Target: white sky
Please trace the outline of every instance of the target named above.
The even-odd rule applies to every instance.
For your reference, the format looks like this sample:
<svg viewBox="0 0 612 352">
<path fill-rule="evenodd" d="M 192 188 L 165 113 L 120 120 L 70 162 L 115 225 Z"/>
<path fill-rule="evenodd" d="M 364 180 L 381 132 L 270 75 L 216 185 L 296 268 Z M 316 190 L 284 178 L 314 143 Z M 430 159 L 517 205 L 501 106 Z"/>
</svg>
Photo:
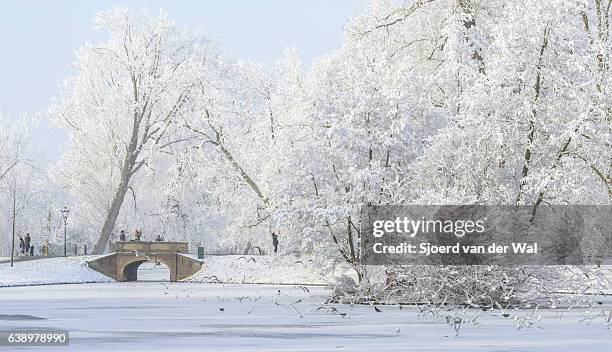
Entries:
<svg viewBox="0 0 612 352">
<path fill-rule="evenodd" d="M 87 40 L 95 41 L 98 35 L 90 28 L 91 20 L 97 11 L 107 9 L 116 4 L 126 5 L 137 10 L 145 6 L 155 12 L 161 8 L 179 25 L 205 28 L 213 38 L 223 43 L 226 52 L 241 58 L 267 62 L 272 62 L 285 48 L 293 46 L 297 48 L 305 65 L 310 64 L 318 55 L 335 49 L 340 43 L 343 25 L 357 7 L 366 5 L 367 0 L 304 0 L 300 1 L 278 0 L 228 0 L 218 1 L 136 0 L 114 1 L 92 0 L 83 1 L 73 0 L 1 0 L 0 8 L 0 108 L 10 115 L 35 114 L 45 110 L 53 97 L 58 95 L 60 81 L 71 73 L 70 64 L 73 60 L 73 51 Z M 58 159 L 66 139 L 66 134 L 43 121 L 35 136 L 43 157 L 49 160 Z"/>
</svg>

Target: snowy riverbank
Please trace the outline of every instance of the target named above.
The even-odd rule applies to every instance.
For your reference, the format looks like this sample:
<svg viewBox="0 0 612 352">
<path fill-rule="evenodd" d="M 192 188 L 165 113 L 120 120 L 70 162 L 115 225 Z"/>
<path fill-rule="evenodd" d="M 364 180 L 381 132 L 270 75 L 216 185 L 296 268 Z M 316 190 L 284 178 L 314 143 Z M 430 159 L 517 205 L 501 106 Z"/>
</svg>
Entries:
<svg viewBox="0 0 612 352">
<path fill-rule="evenodd" d="M 39 259 L 29 261 L 15 262 L 12 268 L 9 263 L 0 264 L 0 287 L 59 284 L 76 283 L 96 283 L 113 282 L 114 280 L 89 268 L 86 261 L 96 258 L 94 256 L 81 256 L 77 257 L 63 257 Z"/>
<path fill-rule="evenodd" d="M 338 277 L 342 275 L 353 276 L 354 272 L 348 265 L 331 260 L 316 261 L 308 257 L 280 256 L 274 255 L 262 256 L 229 255 L 227 256 L 209 256 L 204 259 L 202 269 L 197 273 L 184 281 L 192 282 L 256 284 L 275 284 L 316 285 L 326 285 L 331 283 Z"/>
<path fill-rule="evenodd" d="M 352 269 L 345 264 L 336 262 L 332 260 L 316 261 L 307 257 L 298 258 L 293 256 L 251 256 L 230 255 L 226 256 L 207 256 L 203 261 L 203 267 L 199 272 L 184 281 L 196 283 L 237 283 L 299 285 L 326 285 L 332 283 L 340 275 L 354 275 Z M 0 263 L 0 287 L 78 283 L 94 283 L 113 282 L 114 280 L 93 270 L 87 266 L 87 261 L 96 258 L 95 256 L 49 258 L 18 262 L 12 268 L 9 263 Z M 168 280 L 169 277 L 161 276 L 158 280 Z M 148 272 L 144 269 L 142 275 Z"/>
</svg>

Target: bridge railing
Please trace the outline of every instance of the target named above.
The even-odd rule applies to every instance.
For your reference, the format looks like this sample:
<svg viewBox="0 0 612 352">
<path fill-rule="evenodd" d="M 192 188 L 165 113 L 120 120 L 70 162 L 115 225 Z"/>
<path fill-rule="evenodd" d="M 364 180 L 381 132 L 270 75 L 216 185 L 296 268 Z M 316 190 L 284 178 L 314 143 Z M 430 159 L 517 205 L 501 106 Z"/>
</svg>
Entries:
<svg viewBox="0 0 612 352">
<path fill-rule="evenodd" d="M 119 241 L 112 244 L 111 250 L 120 253 L 128 253 L 133 251 L 137 251 L 140 253 L 188 253 L 188 242 L 173 242 L 141 241 Z"/>
</svg>

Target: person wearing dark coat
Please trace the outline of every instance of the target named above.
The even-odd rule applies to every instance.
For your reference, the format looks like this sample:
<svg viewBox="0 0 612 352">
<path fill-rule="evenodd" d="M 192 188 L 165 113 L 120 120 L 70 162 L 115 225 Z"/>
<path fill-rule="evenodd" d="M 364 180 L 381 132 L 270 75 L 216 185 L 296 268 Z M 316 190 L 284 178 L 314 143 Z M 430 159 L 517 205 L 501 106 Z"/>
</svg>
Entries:
<svg viewBox="0 0 612 352">
<path fill-rule="evenodd" d="M 25 254 L 25 243 L 24 239 L 20 234 L 19 237 L 19 244 L 21 256 Z"/>
<path fill-rule="evenodd" d="M 272 236 L 272 240 L 274 248 L 274 253 L 277 253 L 278 249 L 278 243 L 279 245 L 278 237 L 273 231 Z"/>
<path fill-rule="evenodd" d="M 120 233 L 120 240 L 121 242 L 125 242 L 126 240 L 125 230 L 124 232 L 123 229 Z"/>
<path fill-rule="evenodd" d="M 29 254 L 31 250 L 30 249 L 31 243 L 31 239 L 29 233 L 27 233 L 25 237 L 25 248 L 26 254 Z"/>
</svg>

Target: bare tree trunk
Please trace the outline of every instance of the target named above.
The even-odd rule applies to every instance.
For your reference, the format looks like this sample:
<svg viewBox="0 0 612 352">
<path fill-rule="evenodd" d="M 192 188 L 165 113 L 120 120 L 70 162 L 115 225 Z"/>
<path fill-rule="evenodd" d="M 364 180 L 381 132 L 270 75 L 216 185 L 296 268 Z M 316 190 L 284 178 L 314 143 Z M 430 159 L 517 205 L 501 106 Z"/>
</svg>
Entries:
<svg viewBox="0 0 612 352">
<path fill-rule="evenodd" d="M 18 161 L 14 161 L 8 168 L 0 173 L 0 180 L 2 180 L 11 170 L 12 169 L 18 164 Z"/>
<path fill-rule="evenodd" d="M 117 219 L 126 193 L 128 188 L 129 178 L 125 178 L 124 179 L 122 175 L 122 180 L 118 188 L 115 193 L 112 203 L 104 223 L 101 234 L 96 243 L 93 250 L 92 254 L 102 254 L 105 250 L 111 236 L 112 231 L 115 225 Z"/>
<path fill-rule="evenodd" d="M 234 158 L 230 151 L 223 146 L 222 144 L 218 144 L 218 146 L 222 152 L 226 160 L 230 162 L 230 163 L 240 175 L 241 177 L 247 184 L 257 195 L 261 199 L 265 206 L 269 206 L 269 200 L 263 193 L 257 184 Z"/>
<path fill-rule="evenodd" d="M 135 112 L 131 139 L 126 154 L 121 170 L 121 180 L 116 190 L 109 210 L 103 226 L 101 234 L 94 247 L 92 254 L 102 254 L 105 250 L 119 214 L 123 201 L 128 189 L 131 178 L 142 165 L 142 161 L 137 165 L 136 161 L 140 152 L 138 146 L 140 120 Z"/>
<path fill-rule="evenodd" d="M 543 40 L 540 50 L 536 71 L 537 70 L 534 86 L 534 98 L 531 118 L 529 121 L 529 130 L 527 138 L 527 145 L 524 152 L 524 158 L 517 198 L 516 202 L 519 203 L 523 198 L 523 189 L 526 185 L 527 178 L 529 171 L 535 134 L 535 121 L 537 114 L 536 106 L 538 102 L 540 95 L 542 80 L 541 72 L 543 64 L 543 58 L 547 45 L 548 45 L 549 27 L 547 26 L 544 31 Z"/>
</svg>

